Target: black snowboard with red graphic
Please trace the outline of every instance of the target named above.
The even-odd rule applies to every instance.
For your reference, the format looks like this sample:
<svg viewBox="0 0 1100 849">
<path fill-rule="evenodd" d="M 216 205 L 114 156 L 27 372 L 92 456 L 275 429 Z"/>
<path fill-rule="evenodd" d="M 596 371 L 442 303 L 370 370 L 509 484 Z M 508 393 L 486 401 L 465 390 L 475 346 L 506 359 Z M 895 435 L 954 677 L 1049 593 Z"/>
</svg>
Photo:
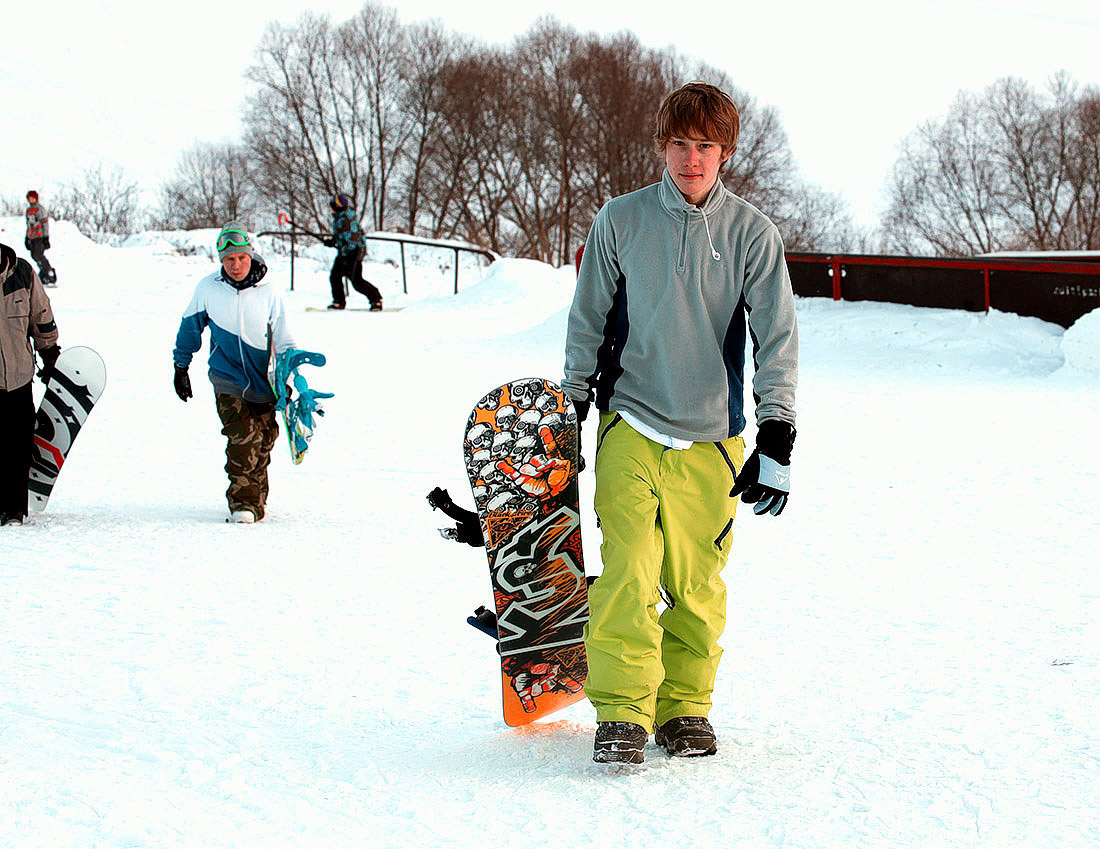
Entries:
<svg viewBox="0 0 1100 849">
<path fill-rule="evenodd" d="M 463 451 L 487 553 L 493 590 L 502 674 L 504 721 L 510 726 L 524 725 L 581 699 L 587 668 L 582 632 L 588 617 L 587 587 L 584 573 L 579 512 L 577 418 L 572 406 L 558 385 L 539 378 L 527 378 L 502 385 L 481 399 L 469 417 Z"/>
</svg>

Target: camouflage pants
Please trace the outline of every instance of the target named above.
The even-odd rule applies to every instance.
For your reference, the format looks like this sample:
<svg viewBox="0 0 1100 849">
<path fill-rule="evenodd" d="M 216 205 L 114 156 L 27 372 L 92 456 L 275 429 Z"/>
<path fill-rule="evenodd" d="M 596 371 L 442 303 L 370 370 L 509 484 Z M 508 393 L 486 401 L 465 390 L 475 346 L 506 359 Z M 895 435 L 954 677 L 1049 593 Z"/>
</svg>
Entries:
<svg viewBox="0 0 1100 849">
<path fill-rule="evenodd" d="M 216 397 L 217 410 L 223 425 L 222 432 L 227 438 L 225 469 L 229 478 L 229 486 L 226 493 L 230 511 L 247 510 L 253 512 L 257 520 L 264 518 L 268 486 L 268 468 L 271 452 L 278 435 L 278 431 L 274 403 L 255 403 L 234 396 L 218 393 Z"/>
</svg>

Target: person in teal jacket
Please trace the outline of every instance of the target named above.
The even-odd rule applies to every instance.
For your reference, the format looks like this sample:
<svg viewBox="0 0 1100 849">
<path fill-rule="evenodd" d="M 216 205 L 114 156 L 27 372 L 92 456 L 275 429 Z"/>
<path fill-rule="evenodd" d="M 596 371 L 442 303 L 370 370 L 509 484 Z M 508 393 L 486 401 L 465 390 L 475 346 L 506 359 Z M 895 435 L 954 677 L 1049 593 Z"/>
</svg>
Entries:
<svg viewBox="0 0 1100 849">
<path fill-rule="evenodd" d="M 740 116 L 731 98 L 715 86 L 693 82 L 666 96 L 658 112 L 654 142 L 667 167 L 660 182 L 611 200 L 597 214 L 585 246 L 568 323 L 563 386 L 583 421 L 593 401 L 599 410 L 595 463 L 595 507 L 603 534 L 603 572 L 590 589 L 590 618 L 585 635 L 589 667 L 586 692 L 598 715 L 593 758 L 598 762 L 642 762 L 649 733 L 672 756 L 714 755 L 718 744 L 708 718 L 721 649 L 717 643 L 726 623 L 726 589 L 721 574 L 728 558 L 738 496 L 760 513 L 780 514 L 788 501 L 799 339 L 794 304 L 780 233 L 766 215 L 725 188 L 719 176 L 737 146 Z M 751 340 L 757 447 L 744 461 L 744 360 Z"/>
<path fill-rule="evenodd" d="M 354 289 L 367 297 L 372 311 L 383 310 L 382 296 L 379 290 L 362 276 L 362 261 L 365 251 L 365 243 L 358 219 L 347 195 L 340 193 L 332 197 L 329 204 L 333 214 L 333 236 L 323 242 L 326 246 L 336 248 L 337 255 L 330 273 L 330 283 L 333 301 L 328 308 L 338 310 L 346 308 L 346 293 L 344 279 L 348 279 Z"/>
</svg>

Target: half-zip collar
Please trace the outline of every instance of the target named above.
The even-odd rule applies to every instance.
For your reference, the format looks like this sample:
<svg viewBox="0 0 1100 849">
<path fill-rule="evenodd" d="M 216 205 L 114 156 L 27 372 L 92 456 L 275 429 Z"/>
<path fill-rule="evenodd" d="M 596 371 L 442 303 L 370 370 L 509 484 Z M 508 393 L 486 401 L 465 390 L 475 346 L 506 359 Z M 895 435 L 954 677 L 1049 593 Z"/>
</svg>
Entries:
<svg viewBox="0 0 1100 849">
<path fill-rule="evenodd" d="M 721 261 L 722 256 L 715 246 L 709 225 L 709 216 L 715 215 L 725 202 L 728 192 L 719 178 L 700 207 L 687 202 L 677 187 L 668 170 L 664 170 L 658 193 L 662 206 L 668 213 L 681 222 L 681 234 L 677 268 L 682 270 L 685 265 L 690 223 L 697 218 L 701 218 L 712 259 L 716 262 Z"/>
</svg>

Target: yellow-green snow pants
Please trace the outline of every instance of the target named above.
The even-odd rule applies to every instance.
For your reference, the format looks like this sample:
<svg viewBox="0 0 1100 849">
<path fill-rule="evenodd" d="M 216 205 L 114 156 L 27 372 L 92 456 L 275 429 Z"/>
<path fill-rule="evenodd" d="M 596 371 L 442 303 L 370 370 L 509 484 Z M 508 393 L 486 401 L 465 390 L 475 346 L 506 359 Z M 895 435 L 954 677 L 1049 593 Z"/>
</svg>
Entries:
<svg viewBox="0 0 1100 849">
<path fill-rule="evenodd" d="M 687 450 L 667 449 L 641 435 L 614 413 L 601 413 L 595 467 L 595 507 L 603 534 L 603 572 L 589 589 L 590 619 L 584 631 L 589 669 L 585 691 L 596 709 L 597 721 L 632 721 L 650 730 L 676 716 L 708 716 L 721 650 L 717 643 L 726 623 L 726 588 L 720 574 L 728 558 L 737 500 L 729 497 L 736 472 L 744 462 L 744 440 L 736 436 L 718 443 L 697 443 Z M 658 615 L 661 586 L 669 606 Z"/>
</svg>

